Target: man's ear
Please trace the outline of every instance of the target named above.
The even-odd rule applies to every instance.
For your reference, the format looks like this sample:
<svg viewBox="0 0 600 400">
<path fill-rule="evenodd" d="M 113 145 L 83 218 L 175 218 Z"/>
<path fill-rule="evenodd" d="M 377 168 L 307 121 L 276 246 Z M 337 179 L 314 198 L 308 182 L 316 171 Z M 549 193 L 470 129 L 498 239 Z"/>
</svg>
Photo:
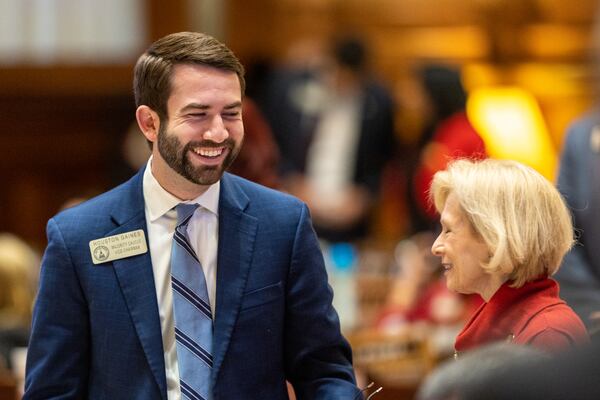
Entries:
<svg viewBox="0 0 600 400">
<path fill-rule="evenodd" d="M 158 134 L 160 127 L 160 119 L 157 113 L 149 107 L 145 105 L 142 105 L 137 108 L 136 113 L 136 119 L 139 127 L 142 132 L 148 141 L 153 143 L 157 141 Z"/>
</svg>

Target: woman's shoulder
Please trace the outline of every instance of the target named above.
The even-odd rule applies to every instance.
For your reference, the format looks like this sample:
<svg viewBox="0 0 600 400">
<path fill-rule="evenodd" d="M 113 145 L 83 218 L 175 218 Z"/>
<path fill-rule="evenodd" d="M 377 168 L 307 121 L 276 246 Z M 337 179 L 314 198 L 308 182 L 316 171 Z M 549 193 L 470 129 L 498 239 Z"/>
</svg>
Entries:
<svg viewBox="0 0 600 400">
<path fill-rule="evenodd" d="M 566 349 L 589 341 L 589 337 L 585 327 L 581 320 L 569 306 L 564 303 L 560 303 L 545 308 L 531 318 L 516 338 L 519 342 L 550 350 L 557 350 Z"/>
<path fill-rule="evenodd" d="M 530 337 L 523 343 L 544 350 L 551 352 L 556 352 L 565 351 L 589 342 L 587 335 L 577 334 L 563 330 L 548 327 L 540 331 L 536 331 L 534 335 Z"/>
</svg>

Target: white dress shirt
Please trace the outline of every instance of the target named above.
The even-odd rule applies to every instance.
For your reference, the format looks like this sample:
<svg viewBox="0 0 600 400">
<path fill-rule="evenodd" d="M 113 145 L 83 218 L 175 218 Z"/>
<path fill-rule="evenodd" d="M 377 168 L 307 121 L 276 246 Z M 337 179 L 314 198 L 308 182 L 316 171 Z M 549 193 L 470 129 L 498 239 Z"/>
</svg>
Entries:
<svg viewBox="0 0 600 400">
<path fill-rule="evenodd" d="M 173 300 L 170 273 L 170 263 L 172 240 L 177 220 L 177 214 L 174 207 L 182 201 L 162 188 L 151 172 L 151 166 L 152 158 L 150 158 L 143 176 L 143 194 L 145 202 L 145 213 L 147 224 L 148 238 L 158 304 L 166 370 L 167 391 L 169 400 L 181 400 L 174 328 Z M 206 280 L 209 299 L 214 319 L 215 313 L 216 278 L 218 239 L 218 207 L 221 182 L 217 182 L 201 195 L 195 199 L 184 203 L 200 204 L 188 224 L 187 231 L 191 245 L 200 260 Z"/>
</svg>

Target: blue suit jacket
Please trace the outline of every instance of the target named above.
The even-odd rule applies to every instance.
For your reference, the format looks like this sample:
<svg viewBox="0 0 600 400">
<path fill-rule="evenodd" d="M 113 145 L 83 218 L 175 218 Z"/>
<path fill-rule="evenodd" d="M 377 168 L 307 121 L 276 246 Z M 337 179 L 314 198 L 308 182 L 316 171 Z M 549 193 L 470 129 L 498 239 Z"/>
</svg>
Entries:
<svg viewBox="0 0 600 400">
<path fill-rule="evenodd" d="M 332 292 L 328 285 L 323 261 L 306 206 L 294 198 L 265 188 L 226 173 L 221 180 L 216 306 L 214 325 L 214 366 L 212 380 L 215 399 L 287 399 L 285 379 L 293 383 L 299 399 L 353 399 L 357 393 L 352 369 L 350 348 L 340 333 L 338 318 L 331 304 Z M 77 207 L 64 211 L 50 220 L 47 227 L 48 245 L 42 263 L 39 292 L 35 308 L 28 356 L 25 399 L 166 399 L 166 378 L 160 325 L 150 253 L 96 265 L 93 264 L 88 243 L 94 239 L 146 228 L 142 187 L 142 170 L 134 178 L 118 187 Z"/>
<path fill-rule="evenodd" d="M 561 157 L 559 174 L 557 186 L 564 197 L 571 210 L 576 231 L 577 243 L 565 257 L 562 265 L 555 277 L 561 285 L 561 295 L 582 319 L 589 328 L 592 323 L 589 316 L 592 311 L 600 311 L 600 170 L 600 149 L 593 149 L 590 139 L 594 128 L 600 125 L 600 115 L 589 115 L 573 124 L 567 132 Z"/>
</svg>

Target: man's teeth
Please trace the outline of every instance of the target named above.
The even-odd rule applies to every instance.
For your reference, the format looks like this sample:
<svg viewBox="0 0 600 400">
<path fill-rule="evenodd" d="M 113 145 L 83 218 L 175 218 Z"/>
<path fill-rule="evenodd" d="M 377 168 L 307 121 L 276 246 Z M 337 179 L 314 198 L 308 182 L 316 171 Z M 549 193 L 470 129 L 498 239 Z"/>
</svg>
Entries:
<svg viewBox="0 0 600 400">
<path fill-rule="evenodd" d="M 194 149 L 193 151 L 197 154 L 201 156 L 208 157 L 217 157 L 222 154 L 223 150 L 223 148 L 212 148 L 208 149 Z"/>
</svg>

